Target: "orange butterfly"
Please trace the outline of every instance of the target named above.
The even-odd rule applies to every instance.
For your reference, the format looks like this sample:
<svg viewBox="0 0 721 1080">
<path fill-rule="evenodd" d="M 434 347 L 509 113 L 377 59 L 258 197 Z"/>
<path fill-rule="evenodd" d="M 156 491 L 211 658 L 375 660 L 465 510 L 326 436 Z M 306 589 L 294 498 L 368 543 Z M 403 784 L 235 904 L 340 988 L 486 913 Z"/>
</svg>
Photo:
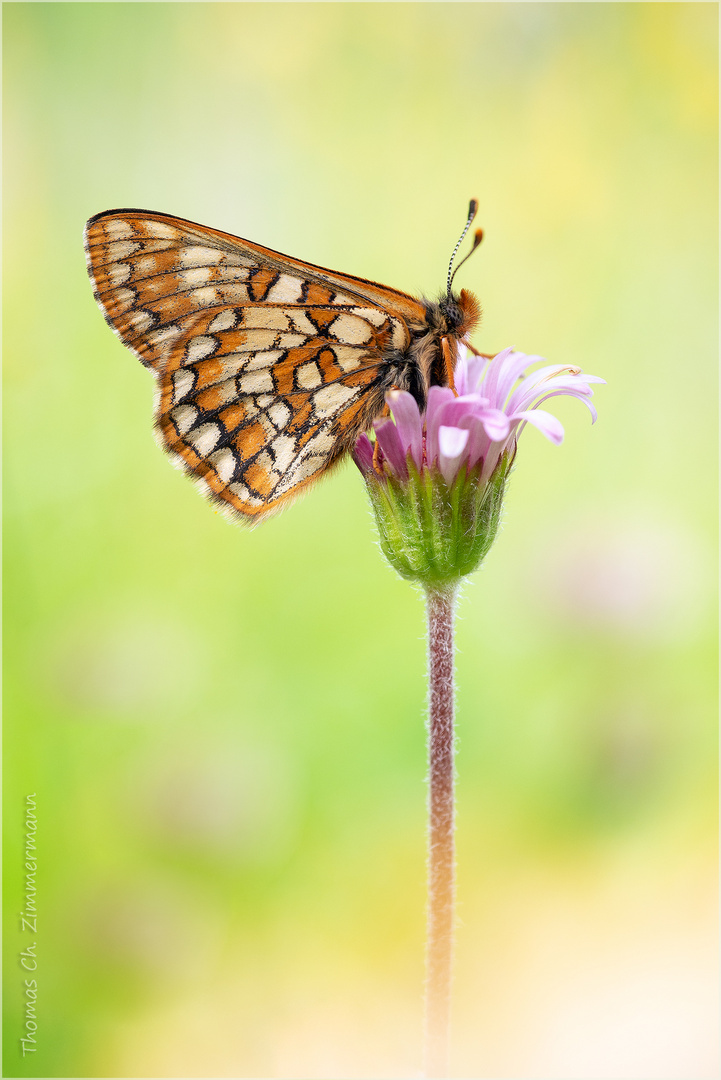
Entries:
<svg viewBox="0 0 721 1080">
<path fill-rule="evenodd" d="M 87 261 L 96 299 L 113 331 L 157 376 L 156 427 L 162 444 L 174 460 L 197 479 L 205 494 L 237 518 L 251 522 L 278 509 L 335 464 L 385 409 L 385 393 L 393 387 L 408 390 L 423 408 L 431 384 L 452 385 L 457 345 L 481 318 L 478 300 L 464 289 L 457 296 L 451 291 L 453 259 L 476 213 L 476 202 L 471 202 L 467 224 L 451 258 L 446 291 L 438 302 L 430 302 L 366 280 L 305 263 L 246 240 L 175 217 L 137 209 L 110 210 L 89 219 L 84 233 Z M 483 235 L 477 230 L 473 251 Z"/>
</svg>

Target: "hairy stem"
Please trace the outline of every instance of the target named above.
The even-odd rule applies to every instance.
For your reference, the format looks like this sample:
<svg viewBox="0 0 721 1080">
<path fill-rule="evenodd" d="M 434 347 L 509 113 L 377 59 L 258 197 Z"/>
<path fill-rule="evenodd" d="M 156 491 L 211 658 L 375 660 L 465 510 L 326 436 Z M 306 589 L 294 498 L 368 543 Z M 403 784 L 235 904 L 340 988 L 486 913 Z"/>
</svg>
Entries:
<svg viewBox="0 0 721 1080">
<path fill-rule="evenodd" d="M 454 829 L 454 642 L 453 637 L 456 588 L 433 590 L 429 588 L 426 595 L 427 605 L 429 677 L 429 800 L 427 941 L 426 947 L 425 1046 L 425 1076 L 435 1078 L 448 1076 L 450 1053 L 450 1010 L 455 884 Z"/>
</svg>

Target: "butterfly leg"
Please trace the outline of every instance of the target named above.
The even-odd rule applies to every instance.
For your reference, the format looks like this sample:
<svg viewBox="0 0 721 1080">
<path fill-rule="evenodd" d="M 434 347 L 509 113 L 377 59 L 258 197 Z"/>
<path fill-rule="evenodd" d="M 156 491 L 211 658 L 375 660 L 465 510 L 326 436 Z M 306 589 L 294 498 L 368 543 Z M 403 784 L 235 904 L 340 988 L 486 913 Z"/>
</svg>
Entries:
<svg viewBox="0 0 721 1080">
<path fill-rule="evenodd" d="M 471 352 L 476 356 L 486 359 L 493 359 L 497 353 L 493 353 L 489 354 L 487 353 L 481 352 L 475 348 L 472 344 L 466 341 L 464 343 L 470 352 Z"/>
<path fill-rule="evenodd" d="M 448 381 L 448 385 L 456 396 L 458 396 L 455 386 L 452 356 L 450 346 L 447 337 L 441 337 L 441 346 L 444 363 Z"/>
<path fill-rule="evenodd" d="M 376 440 L 373 445 L 373 455 L 372 462 L 374 471 L 381 477 L 383 474 L 380 462 L 380 449 L 378 441 Z"/>
</svg>

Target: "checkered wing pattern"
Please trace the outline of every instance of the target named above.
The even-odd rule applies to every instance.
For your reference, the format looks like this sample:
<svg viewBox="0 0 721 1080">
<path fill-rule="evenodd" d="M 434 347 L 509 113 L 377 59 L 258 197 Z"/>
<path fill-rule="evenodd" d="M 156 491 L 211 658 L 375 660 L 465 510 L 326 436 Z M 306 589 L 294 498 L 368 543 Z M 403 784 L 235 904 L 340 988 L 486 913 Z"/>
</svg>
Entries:
<svg viewBox="0 0 721 1080">
<path fill-rule="evenodd" d="M 86 227 L 86 252 L 97 301 L 118 337 L 157 375 L 159 395 L 156 423 L 165 447 L 214 499 L 248 521 L 278 508 L 337 461 L 382 409 L 388 374 L 387 349 L 406 349 L 410 339 L 408 323 L 423 321 L 426 311 L 413 297 L 367 281 L 306 264 L 250 242 L 179 219 L 144 211 L 124 210 L 98 215 Z"/>
</svg>

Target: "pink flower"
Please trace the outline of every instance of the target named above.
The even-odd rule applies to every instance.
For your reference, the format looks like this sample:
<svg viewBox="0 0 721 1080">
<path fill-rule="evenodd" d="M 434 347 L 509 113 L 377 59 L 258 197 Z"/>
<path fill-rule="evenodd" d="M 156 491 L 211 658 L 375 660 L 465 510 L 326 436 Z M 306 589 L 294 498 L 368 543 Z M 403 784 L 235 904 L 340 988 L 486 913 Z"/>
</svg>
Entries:
<svg viewBox="0 0 721 1080">
<path fill-rule="evenodd" d="M 377 451 L 365 433 L 357 441 L 353 456 L 362 472 L 408 479 L 408 457 L 419 471 L 436 468 L 450 487 L 464 464 L 467 474 L 479 466 L 478 482 L 483 484 L 490 479 L 500 459 L 513 460 L 520 431 L 530 422 L 557 446 L 563 441 L 564 429 L 555 416 L 537 407 L 549 398 L 560 395 L 574 396 L 586 404 L 595 423 L 596 412 L 590 400 L 593 394 L 590 384 L 606 382 L 599 377 L 583 374 L 579 368 L 556 365 L 546 365 L 527 375 L 526 368 L 544 359 L 505 349 L 490 360 L 475 356 L 461 343 L 454 375 L 457 394 L 448 387 L 431 386 L 426 411 L 422 415 L 415 399 L 406 391 L 394 390 L 385 395 L 393 417 L 374 421 Z"/>
</svg>

